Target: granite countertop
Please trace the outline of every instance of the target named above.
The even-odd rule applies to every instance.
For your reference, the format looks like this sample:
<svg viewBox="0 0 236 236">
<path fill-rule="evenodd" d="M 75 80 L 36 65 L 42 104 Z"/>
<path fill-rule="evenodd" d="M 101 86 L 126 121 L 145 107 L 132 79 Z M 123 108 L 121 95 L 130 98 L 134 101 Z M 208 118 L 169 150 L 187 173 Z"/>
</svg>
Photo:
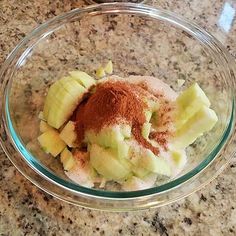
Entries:
<svg viewBox="0 0 236 236">
<path fill-rule="evenodd" d="M 11 163 L 0 147 L 0 235 L 215 235 L 236 235 L 236 187 L 236 164 L 235 159 L 220 176 L 203 189 L 182 200 L 167 206 L 155 209 L 136 212 L 122 213 L 111 213 L 84 209 L 67 204 L 45 193 L 33 185 L 20 174 Z M 48 1 L 44 0 L 32 1 L 0 0 L 0 65 L 18 42 L 33 28 L 46 20 L 69 10 L 86 5 L 83 1 L 71 0 L 61 0 Z M 236 56 L 236 26 L 234 14 L 236 9 L 236 2 L 232 0 L 201 1 L 195 0 L 180 0 L 172 1 L 160 0 L 146 1 L 146 3 L 155 6 L 174 11 L 196 22 L 216 36 L 227 48 L 233 56 Z"/>
</svg>

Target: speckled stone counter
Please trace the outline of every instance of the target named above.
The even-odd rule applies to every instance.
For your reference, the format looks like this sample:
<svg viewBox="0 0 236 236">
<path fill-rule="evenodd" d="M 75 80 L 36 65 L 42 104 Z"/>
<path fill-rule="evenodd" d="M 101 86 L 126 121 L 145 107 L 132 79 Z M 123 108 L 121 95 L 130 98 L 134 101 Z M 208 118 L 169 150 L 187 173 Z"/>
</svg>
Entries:
<svg viewBox="0 0 236 236">
<path fill-rule="evenodd" d="M 236 235 L 236 177 L 236 161 L 232 162 L 222 174 L 204 189 L 193 194 L 185 199 L 168 206 L 155 209 L 131 213 L 111 213 L 89 210 L 67 204 L 48 195 L 33 185 L 20 174 L 5 156 L 4 152 L 0 148 L 0 235 L 215 235 Z M 32 1 L 0 0 L 0 66 L 9 53 L 19 41 L 24 36 L 37 25 L 54 16 L 77 7 L 82 7 L 86 4 L 82 1 L 68 0 L 62 0 L 48 1 L 44 0 Z M 169 1 L 163 0 L 146 1 L 148 4 L 174 11 L 196 22 L 216 36 L 227 48 L 233 56 L 236 56 L 236 27 L 235 18 L 236 2 L 223 0 L 212 1 L 184 0 Z"/>
</svg>

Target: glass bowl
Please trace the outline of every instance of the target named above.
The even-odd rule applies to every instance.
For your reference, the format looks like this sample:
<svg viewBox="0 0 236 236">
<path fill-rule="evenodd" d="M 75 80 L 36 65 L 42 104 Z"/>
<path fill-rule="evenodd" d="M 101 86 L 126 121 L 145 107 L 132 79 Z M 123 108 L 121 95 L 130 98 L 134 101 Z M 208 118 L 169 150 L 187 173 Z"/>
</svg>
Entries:
<svg viewBox="0 0 236 236">
<path fill-rule="evenodd" d="M 21 41 L 8 57 L 1 70 L 0 76 L 1 80 L 1 114 L 0 133 L 2 146 L 10 160 L 22 174 L 41 189 L 58 198 L 74 204 L 90 208 L 114 211 L 134 210 L 160 206 L 170 203 L 184 197 L 201 188 L 221 172 L 233 155 L 234 151 L 235 107 L 235 65 L 227 50 L 214 37 L 198 26 L 171 12 L 142 5 L 137 5 L 129 3 L 113 3 L 90 6 L 83 9 L 76 9 L 48 21 L 35 29 Z M 188 150 L 189 154 L 186 167 L 175 179 L 171 179 L 159 186 L 144 190 L 127 192 L 113 191 L 108 191 L 83 187 L 70 181 L 65 175 L 60 161 L 43 153 L 37 141 L 39 133 L 39 123 L 38 114 L 42 109 L 45 95 L 49 85 L 75 68 L 85 71 L 93 75 L 96 68 L 110 59 L 114 62 L 114 73 L 120 76 L 139 75 L 149 75 L 157 77 L 170 85 L 174 90 L 178 92 L 196 81 L 206 92 L 219 119 L 217 124 L 212 131 L 198 139 Z M 178 88 L 178 79 L 185 79 L 184 87 Z"/>
</svg>

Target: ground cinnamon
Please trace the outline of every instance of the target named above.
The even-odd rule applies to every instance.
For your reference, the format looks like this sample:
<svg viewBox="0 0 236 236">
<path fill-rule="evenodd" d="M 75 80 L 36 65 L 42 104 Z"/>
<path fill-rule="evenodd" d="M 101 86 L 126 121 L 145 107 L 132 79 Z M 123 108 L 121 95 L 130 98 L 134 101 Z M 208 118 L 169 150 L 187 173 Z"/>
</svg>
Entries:
<svg viewBox="0 0 236 236">
<path fill-rule="evenodd" d="M 154 140 L 166 150 L 167 150 L 168 141 L 167 143 L 167 141 L 170 135 L 170 133 L 167 129 L 167 131 L 157 132 L 159 131 L 152 132 L 149 134 L 149 138 Z"/>
<path fill-rule="evenodd" d="M 85 130 L 91 129 L 98 132 L 105 126 L 123 122 L 130 124 L 132 128 L 132 133 L 137 141 L 143 146 L 151 150 L 157 155 L 159 152 L 158 148 L 152 146 L 147 140 L 142 137 L 141 132 L 141 128 L 145 121 L 144 110 L 146 108 L 146 104 L 143 102 L 138 93 L 139 88 L 137 85 L 116 81 L 114 82 L 107 82 L 98 86 L 96 92 L 89 97 L 86 101 L 78 107 L 76 115 L 76 127 L 78 136 L 78 140 L 81 144 L 84 138 L 84 134 Z"/>
</svg>

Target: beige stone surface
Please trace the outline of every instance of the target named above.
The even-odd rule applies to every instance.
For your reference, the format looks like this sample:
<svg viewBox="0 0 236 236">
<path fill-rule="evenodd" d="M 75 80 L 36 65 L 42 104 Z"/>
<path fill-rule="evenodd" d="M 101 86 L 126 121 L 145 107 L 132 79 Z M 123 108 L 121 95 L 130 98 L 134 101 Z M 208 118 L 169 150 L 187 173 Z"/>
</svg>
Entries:
<svg viewBox="0 0 236 236">
<path fill-rule="evenodd" d="M 210 235 L 214 236 L 223 235 L 236 235 L 236 161 L 232 162 L 220 176 L 203 189 L 185 199 L 164 207 L 137 212 L 121 213 L 112 213 L 89 210 L 67 204 L 41 191 L 27 180 L 19 173 L 0 149 L 0 235 L 171 235 Z M 56 0 L 52 1 L 44 0 L 20 0 L 0 0 L 0 66 L 15 46 L 25 35 L 37 25 L 54 16 L 78 7 L 86 6 L 85 2 L 73 0 Z M 199 24 L 213 34 L 225 45 L 232 55 L 236 56 L 236 23 L 233 21 L 228 32 L 223 31 L 218 22 L 225 5 L 229 4 L 236 11 L 236 2 L 232 0 L 201 1 L 197 0 L 177 0 L 173 1 L 163 0 L 152 0 L 145 3 L 173 11 Z"/>
</svg>

